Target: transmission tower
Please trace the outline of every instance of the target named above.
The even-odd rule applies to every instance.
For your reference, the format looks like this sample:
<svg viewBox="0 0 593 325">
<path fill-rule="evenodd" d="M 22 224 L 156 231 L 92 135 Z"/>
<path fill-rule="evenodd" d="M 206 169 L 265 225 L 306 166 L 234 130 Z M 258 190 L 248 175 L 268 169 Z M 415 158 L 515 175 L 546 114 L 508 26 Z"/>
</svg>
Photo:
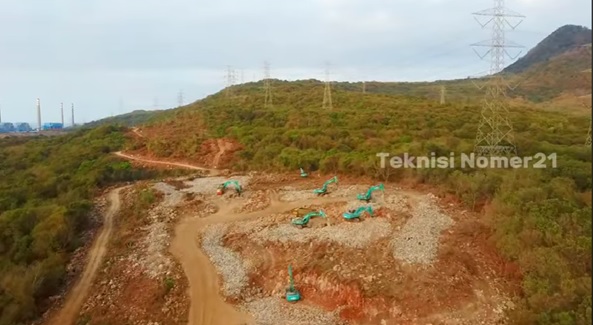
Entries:
<svg viewBox="0 0 593 325">
<path fill-rule="evenodd" d="M 331 84 L 330 80 L 329 63 L 326 63 L 325 78 L 325 86 L 323 102 L 323 107 L 324 111 L 326 109 L 331 110 L 333 109 L 331 93 L 331 88 L 330 84 Z"/>
<path fill-rule="evenodd" d="M 178 94 L 178 107 L 182 107 L 184 103 L 183 92 L 181 89 Z"/>
<path fill-rule="evenodd" d="M 270 70 L 270 65 L 268 61 L 264 62 L 264 90 L 265 94 L 264 107 L 268 108 L 273 106 L 272 95 L 271 85 Z"/>
<path fill-rule="evenodd" d="M 365 94 L 366 94 L 366 83 L 364 80 L 362 83 L 362 93 Z"/>
<path fill-rule="evenodd" d="M 517 151 L 514 142 L 513 128 L 509 118 L 508 105 L 506 94 L 507 84 L 500 73 L 504 67 L 506 55 L 513 60 L 520 54 L 513 57 L 508 53 L 507 48 L 521 48 L 521 46 L 505 39 L 505 31 L 507 27 L 513 30 L 521 23 L 524 16 L 505 8 L 503 0 L 495 0 L 493 8 L 474 13 L 474 17 L 483 28 L 492 23 L 491 39 L 471 45 L 490 48 L 482 55 L 474 50 L 482 60 L 490 53 L 490 73 L 481 113 L 481 120 L 479 125 L 475 143 L 474 152 L 479 155 L 489 156 L 516 155 Z M 509 17 L 520 19 L 518 23 L 511 24 Z M 478 17 L 490 17 L 485 23 L 481 23 Z"/>
<path fill-rule="evenodd" d="M 236 72 L 231 66 L 227 66 L 227 70 L 226 81 L 227 81 L 226 96 L 227 98 L 231 98 L 233 94 L 232 92 L 232 88 L 236 83 L 237 79 Z"/>
<path fill-rule="evenodd" d="M 441 105 L 445 104 L 446 100 L 446 88 L 443 84 L 440 88 L 440 103 Z"/>
</svg>

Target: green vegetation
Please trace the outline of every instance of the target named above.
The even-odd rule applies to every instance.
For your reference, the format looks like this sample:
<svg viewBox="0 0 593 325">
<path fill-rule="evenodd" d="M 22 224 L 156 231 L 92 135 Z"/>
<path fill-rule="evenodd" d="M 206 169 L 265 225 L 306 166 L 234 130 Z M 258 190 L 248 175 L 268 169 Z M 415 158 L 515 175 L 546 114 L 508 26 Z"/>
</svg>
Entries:
<svg viewBox="0 0 593 325">
<path fill-rule="evenodd" d="M 162 112 L 160 111 L 154 111 L 137 110 L 127 113 L 102 119 L 84 124 L 83 127 L 86 128 L 93 128 L 102 125 L 116 125 L 125 126 L 129 127 L 138 125 L 143 124 L 151 120 L 155 116 Z"/>
<path fill-rule="evenodd" d="M 479 105 L 456 102 L 441 105 L 421 97 L 355 93 L 339 90 L 333 91 L 334 111 L 321 111 L 323 88 L 317 81 L 292 82 L 274 83 L 275 108 L 263 109 L 263 96 L 259 85 L 251 84 L 235 88 L 236 97 L 230 101 L 221 93 L 162 117 L 162 121 L 145 128 L 145 134 L 150 135 L 145 144 L 151 152 L 161 156 L 196 157 L 200 155 L 200 143 L 209 138 L 234 138 L 245 147 L 237 154 L 235 168 L 241 170 L 248 169 L 298 171 L 299 167 L 328 174 L 342 173 L 371 176 L 383 181 L 409 179 L 433 185 L 458 196 L 471 209 L 479 210 L 487 203 L 491 208 L 488 217 L 495 232 L 492 238 L 505 256 L 520 266 L 523 273 L 522 296 L 517 299 L 518 306 L 511 316 L 516 324 L 589 324 L 591 320 L 591 216 L 590 194 L 592 184 L 591 169 L 591 149 L 584 146 L 589 120 L 522 107 L 511 110 L 510 117 L 514 123 L 516 143 L 520 156 L 557 153 L 558 169 L 477 170 L 461 169 L 458 162 L 455 169 L 380 169 L 377 153 L 424 155 L 448 156 L 450 152 L 471 153 L 479 119 Z M 196 127 L 210 126 L 206 131 L 196 134 Z"/>
<path fill-rule="evenodd" d="M 91 130 L 77 131 L 63 137 L 41 138 L 20 138 L 0 140 L 0 325 L 24 324 L 41 314 L 46 298 L 57 293 L 62 285 L 66 274 L 65 269 L 70 253 L 81 244 L 80 234 L 90 226 L 87 218 L 92 205 L 92 199 L 98 188 L 123 181 L 130 181 L 155 176 L 155 172 L 134 169 L 129 163 L 120 161 L 108 155 L 112 151 L 121 149 L 125 141 L 122 130 L 116 127 L 104 126 Z"/>
</svg>

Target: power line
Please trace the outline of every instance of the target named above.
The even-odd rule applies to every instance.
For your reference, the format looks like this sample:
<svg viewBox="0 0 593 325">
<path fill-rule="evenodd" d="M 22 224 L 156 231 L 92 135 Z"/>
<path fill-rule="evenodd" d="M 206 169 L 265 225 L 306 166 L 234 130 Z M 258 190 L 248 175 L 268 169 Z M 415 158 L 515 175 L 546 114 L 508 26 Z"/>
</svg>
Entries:
<svg viewBox="0 0 593 325">
<path fill-rule="evenodd" d="M 264 93 L 265 91 L 264 107 L 268 108 L 273 106 L 272 93 L 271 87 L 270 70 L 270 65 L 268 61 L 265 61 L 264 64 Z"/>
<path fill-rule="evenodd" d="M 326 64 L 325 75 L 325 86 L 324 93 L 323 104 L 322 108 L 325 110 L 327 109 L 332 111 L 333 107 L 331 93 L 331 92 L 330 72 L 329 67 L 330 65 L 328 61 Z"/>
<path fill-rule="evenodd" d="M 524 16 L 505 8 L 503 0 L 495 0 L 493 8 L 474 13 L 474 17 L 483 28 L 492 23 L 491 39 L 473 44 L 475 46 L 487 47 L 488 51 L 482 54 L 473 49 L 482 60 L 490 53 L 490 77 L 486 85 L 486 91 L 481 112 L 481 119 L 476 137 L 474 151 L 478 155 L 490 156 L 511 155 L 516 155 L 517 151 L 514 142 L 513 128 L 509 117 L 508 104 L 506 93 L 507 84 L 500 73 L 504 67 L 505 55 L 514 60 L 518 55 L 512 58 L 506 48 L 521 48 L 522 46 L 505 39 L 505 30 L 507 26 L 514 30 L 521 23 Z M 522 19 L 516 24 L 510 24 L 509 17 Z M 480 23 L 479 16 L 490 17 L 485 23 Z"/>
</svg>

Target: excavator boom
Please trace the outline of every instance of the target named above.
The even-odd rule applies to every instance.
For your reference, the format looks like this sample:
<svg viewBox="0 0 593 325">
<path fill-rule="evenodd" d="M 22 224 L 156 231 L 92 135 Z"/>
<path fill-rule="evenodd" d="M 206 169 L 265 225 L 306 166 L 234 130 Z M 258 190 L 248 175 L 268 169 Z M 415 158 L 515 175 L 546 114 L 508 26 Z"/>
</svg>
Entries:
<svg viewBox="0 0 593 325">
<path fill-rule="evenodd" d="M 327 192 L 327 188 L 329 184 L 334 183 L 338 184 L 338 180 L 337 176 L 334 176 L 334 177 L 330 179 L 323 184 L 322 188 L 318 189 L 315 189 L 314 192 L 316 194 L 324 194 Z"/>
<path fill-rule="evenodd" d="M 384 191 L 384 186 L 381 182 L 381 184 L 374 186 L 370 187 L 368 191 L 364 194 L 358 194 L 357 197 L 360 200 L 369 201 L 372 197 L 372 192 L 379 190 Z"/>
</svg>

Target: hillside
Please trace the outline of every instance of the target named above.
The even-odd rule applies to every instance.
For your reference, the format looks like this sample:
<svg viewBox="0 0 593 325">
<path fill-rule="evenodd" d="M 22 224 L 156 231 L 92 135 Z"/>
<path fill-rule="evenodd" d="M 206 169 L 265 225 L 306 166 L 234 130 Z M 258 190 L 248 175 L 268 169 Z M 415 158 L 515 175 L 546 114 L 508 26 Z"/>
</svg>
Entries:
<svg viewBox="0 0 593 325">
<path fill-rule="evenodd" d="M 87 123 L 82 127 L 88 128 L 92 128 L 101 125 L 116 125 L 125 126 L 129 127 L 147 123 L 149 121 L 156 115 L 162 111 L 156 111 L 136 110 L 131 112 L 102 119 Z"/>
<path fill-rule="evenodd" d="M 569 25 L 565 25 L 556 30 L 539 43 L 524 56 L 509 66 L 503 71 L 506 73 L 520 73 L 525 71 L 535 65 L 543 63 L 554 57 L 584 45 L 591 44 L 592 40 L 592 30 L 583 26 Z"/>
<path fill-rule="evenodd" d="M 590 246 L 573 245 L 559 238 L 582 238 L 585 244 L 590 236 L 591 224 L 587 216 L 591 213 L 590 202 L 581 198 L 591 195 L 591 164 L 590 149 L 583 146 L 589 120 L 548 112 L 540 112 L 528 107 L 511 110 L 510 117 L 514 122 L 516 141 L 520 155 L 527 156 L 541 152 L 558 154 L 559 167 L 555 169 L 518 169 L 515 173 L 498 170 L 473 171 L 458 169 L 381 169 L 376 154 L 383 151 L 394 154 L 407 152 L 413 155 L 445 155 L 471 151 L 479 120 L 480 107 L 475 104 L 451 103 L 443 105 L 419 97 L 382 94 L 363 94 L 339 90 L 333 92 L 334 111 L 322 111 L 323 86 L 315 81 L 281 82 L 274 84 L 275 108 L 264 109 L 261 88 L 253 84 L 234 87 L 234 99 L 227 99 L 222 92 L 191 105 L 162 116 L 162 120 L 141 128 L 145 137 L 136 139 L 133 147 L 138 154 L 171 158 L 212 166 L 212 148 L 220 137 L 233 149 L 222 159 L 224 166 L 240 170 L 298 171 L 299 167 L 329 175 L 335 173 L 371 177 L 385 181 L 405 180 L 436 186 L 461 198 L 472 209 L 480 202 L 490 205 L 496 215 L 494 239 L 508 258 L 519 263 L 525 275 L 523 290 L 525 298 L 517 300 L 521 307 L 515 319 L 538 319 L 551 312 L 562 314 L 566 312 L 584 315 L 589 303 L 583 290 L 560 292 L 560 288 L 575 280 L 580 288 L 590 288 L 590 251 Z M 564 190 L 542 191 L 542 185 L 554 183 Z M 549 259 L 552 255 L 555 262 L 544 266 L 535 260 Z M 564 225 L 574 216 L 575 226 Z M 549 282 L 545 288 L 535 284 Z M 533 234 L 523 238 L 525 230 Z M 560 276 L 561 270 L 572 270 Z M 550 298 L 560 293 L 563 298 Z M 539 296 L 537 303 L 529 302 Z M 544 211 L 537 207 L 546 206 Z"/>
<path fill-rule="evenodd" d="M 63 136 L 32 138 L 27 137 L 0 139 L 0 252 L 0 325 L 27 324 L 44 313 L 52 296 L 59 294 L 66 284 L 72 281 L 71 271 L 73 264 L 82 262 L 71 260 L 76 250 L 86 245 L 100 222 L 93 210 L 93 200 L 100 190 L 115 183 L 155 177 L 162 173 L 134 168 L 131 164 L 110 156 L 109 152 L 121 149 L 125 143 L 123 129 L 110 126 L 104 126 L 89 130 L 78 130 Z"/>
</svg>

